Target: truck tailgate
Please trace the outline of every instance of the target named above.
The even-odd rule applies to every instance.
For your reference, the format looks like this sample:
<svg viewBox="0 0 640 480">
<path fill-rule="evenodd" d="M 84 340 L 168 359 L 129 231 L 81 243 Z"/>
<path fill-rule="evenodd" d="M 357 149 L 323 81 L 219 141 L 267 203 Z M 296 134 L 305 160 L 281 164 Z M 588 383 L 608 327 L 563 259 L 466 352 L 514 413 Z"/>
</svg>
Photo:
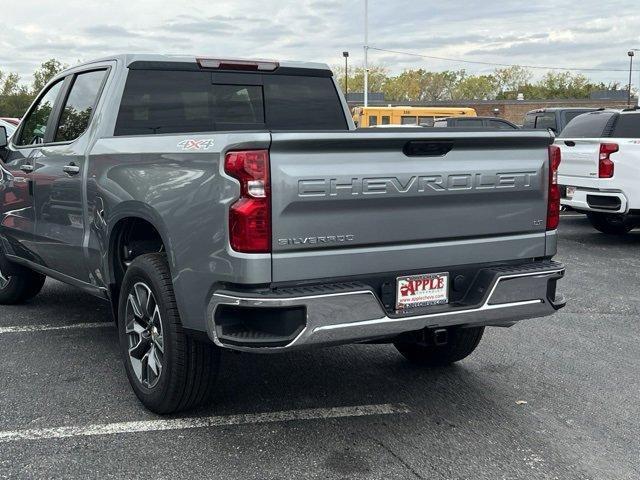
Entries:
<svg viewBox="0 0 640 480">
<path fill-rule="evenodd" d="M 568 139 L 557 139 L 556 143 L 561 149 L 561 154 L 562 160 L 558 172 L 559 176 L 565 177 L 594 178 L 598 178 L 598 168 L 600 141 L 597 139 Z M 565 183 L 565 179 L 560 183 Z"/>
<path fill-rule="evenodd" d="M 270 152 L 272 191 L 273 282 L 281 282 L 355 276 L 383 272 L 430 271 L 442 267 L 544 256 L 545 245 L 548 175 L 548 146 L 552 140 L 547 132 L 503 132 L 427 131 L 395 132 L 371 130 L 333 133 L 273 133 Z"/>
</svg>

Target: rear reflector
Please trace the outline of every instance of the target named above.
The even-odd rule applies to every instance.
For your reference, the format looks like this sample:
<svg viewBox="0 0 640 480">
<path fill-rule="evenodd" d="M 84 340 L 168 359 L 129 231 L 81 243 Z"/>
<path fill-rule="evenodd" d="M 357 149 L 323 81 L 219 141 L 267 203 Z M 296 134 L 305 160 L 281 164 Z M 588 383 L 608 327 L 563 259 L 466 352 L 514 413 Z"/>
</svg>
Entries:
<svg viewBox="0 0 640 480">
<path fill-rule="evenodd" d="M 611 154 L 617 152 L 619 148 L 618 144 L 612 143 L 601 143 L 599 151 L 599 159 L 598 178 L 612 178 L 614 174 L 614 164 L 610 157 Z"/>
<path fill-rule="evenodd" d="M 547 230 L 556 230 L 559 224 L 560 212 L 560 203 L 561 195 L 558 183 L 558 170 L 561 160 L 561 149 L 556 145 L 551 145 L 548 150 L 549 154 L 549 185 L 548 200 L 547 223 Z"/>
<path fill-rule="evenodd" d="M 267 71 L 273 71 L 278 68 L 279 63 L 274 61 L 260 60 L 242 60 L 220 59 L 212 59 L 198 58 L 197 61 L 200 67 L 208 69 L 229 70 Z"/>
<path fill-rule="evenodd" d="M 231 247 L 236 251 L 246 253 L 269 253 L 271 249 L 271 227 L 269 161 L 269 155 L 268 150 L 229 151 L 225 157 L 225 172 L 240 182 L 240 198 L 229 209 L 229 234 Z"/>
</svg>

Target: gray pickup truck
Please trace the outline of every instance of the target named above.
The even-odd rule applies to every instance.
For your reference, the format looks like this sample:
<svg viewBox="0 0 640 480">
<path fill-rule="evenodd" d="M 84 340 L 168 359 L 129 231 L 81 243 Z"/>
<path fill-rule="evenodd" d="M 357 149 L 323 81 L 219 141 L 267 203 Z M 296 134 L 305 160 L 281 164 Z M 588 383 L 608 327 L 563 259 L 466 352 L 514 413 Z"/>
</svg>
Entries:
<svg viewBox="0 0 640 480">
<path fill-rule="evenodd" d="M 170 413 L 204 403 L 213 395 L 221 349 L 265 353 L 349 343 L 392 343 L 407 360 L 426 366 L 446 365 L 464 358 L 477 347 L 485 326 L 510 326 L 519 320 L 550 315 L 565 304 L 555 287 L 565 268 L 554 260 L 560 196 L 556 182 L 559 154 L 548 131 L 466 131 L 462 129 L 355 129 L 346 104 L 326 64 L 232 60 L 154 55 L 121 55 L 79 65 L 56 76 L 32 104 L 9 142 L 0 127 L 0 304 L 28 301 L 40 291 L 47 276 L 74 285 L 111 303 L 127 376 L 141 402 L 156 413 Z"/>
</svg>

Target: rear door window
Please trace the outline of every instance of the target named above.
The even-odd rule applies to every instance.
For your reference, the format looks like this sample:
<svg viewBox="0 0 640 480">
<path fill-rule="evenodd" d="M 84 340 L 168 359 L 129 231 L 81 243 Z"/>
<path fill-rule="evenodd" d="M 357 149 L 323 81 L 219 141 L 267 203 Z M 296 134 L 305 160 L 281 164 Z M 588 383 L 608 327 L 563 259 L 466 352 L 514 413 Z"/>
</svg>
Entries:
<svg viewBox="0 0 640 480">
<path fill-rule="evenodd" d="M 115 135 L 146 135 L 150 134 L 248 130 L 348 130 L 348 125 L 332 77 L 299 76 L 295 75 L 237 74 L 226 72 L 221 75 L 214 75 L 209 71 L 167 71 L 134 69 L 129 72 L 116 124 Z"/>
<path fill-rule="evenodd" d="M 558 136 L 560 138 L 599 138 L 603 137 L 603 132 L 609 121 L 615 114 L 614 112 L 599 112 L 595 113 L 589 113 L 578 116 L 571 121 Z"/>
<path fill-rule="evenodd" d="M 535 129 L 552 129 L 555 131 L 557 130 L 556 115 L 553 113 L 547 113 L 537 116 L 536 120 Z"/>
<path fill-rule="evenodd" d="M 414 116 L 402 116 L 401 119 L 401 124 L 404 125 L 416 125 L 417 121 L 416 117 Z"/>
<path fill-rule="evenodd" d="M 627 114 L 620 114 L 616 122 L 612 136 L 616 138 L 631 138 L 640 139 L 640 113 L 631 113 Z"/>
<path fill-rule="evenodd" d="M 530 114 L 526 114 L 523 125 L 523 128 L 535 128 L 535 123 L 536 115 L 531 113 Z"/>
<path fill-rule="evenodd" d="M 64 106 L 60 120 L 56 132 L 54 140 L 56 142 L 72 141 L 79 137 L 87 128 L 94 109 L 98 99 L 98 96 L 106 74 L 106 69 L 96 71 L 81 73 L 76 76 Z"/>
</svg>

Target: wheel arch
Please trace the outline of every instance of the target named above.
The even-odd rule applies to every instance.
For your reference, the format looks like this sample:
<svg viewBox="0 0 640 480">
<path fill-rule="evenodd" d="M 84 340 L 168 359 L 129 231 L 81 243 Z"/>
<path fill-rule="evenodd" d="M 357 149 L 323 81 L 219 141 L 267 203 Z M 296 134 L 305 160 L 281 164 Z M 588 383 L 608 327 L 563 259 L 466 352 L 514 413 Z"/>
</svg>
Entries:
<svg viewBox="0 0 640 480">
<path fill-rule="evenodd" d="M 113 215 L 108 223 L 108 236 L 107 249 L 104 260 L 104 269 L 113 315 L 117 321 L 117 316 L 120 287 L 126 269 L 122 270 L 123 249 L 126 245 L 127 240 L 132 238 L 138 243 L 133 251 L 130 260 L 142 254 L 160 251 L 166 252 L 170 270 L 173 270 L 173 263 L 171 243 L 166 227 L 160 216 L 148 206 L 137 202 L 126 202 L 117 214 Z"/>
</svg>

